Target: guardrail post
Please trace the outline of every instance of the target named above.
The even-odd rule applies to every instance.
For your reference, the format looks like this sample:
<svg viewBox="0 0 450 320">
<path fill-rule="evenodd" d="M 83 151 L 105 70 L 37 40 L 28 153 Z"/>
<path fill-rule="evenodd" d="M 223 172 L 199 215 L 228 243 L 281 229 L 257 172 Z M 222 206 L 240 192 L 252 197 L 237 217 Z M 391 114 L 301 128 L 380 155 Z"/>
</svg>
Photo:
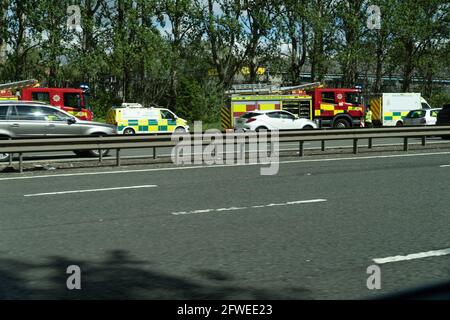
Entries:
<svg viewBox="0 0 450 320">
<path fill-rule="evenodd" d="M 422 139 L 422 146 L 426 146 L 426 136 L 423 136 Z"/>
<path fill-rule="evenodd" d="M 358 139 L 354 138 L 356 139 L 353 139 L 353 154 L 357 154 L 358 152 Z"/>
<path fill-rule="evenodd" d="M 12 165 L 14 154 L 13 152 L 11 155 L 10 153 L 9 163 L 9 167 L 13 166 Z"/>
<path fill-rule="evenodd" d="M 19 153 L 19 172 L 22 173 L 23 173 L 23 154 L 21 153 Z"/>
<path fill-rule="evenodd" d="M 304 155 L 304 141 L 299 141 L 299 157 L 303 157 Z"/>
<path fill-rule="evenodd" d="M 156 159 L 156 147 L 153 147 L 153 159 Z"/>
<path fill-rule="evenodd" d="M 325 151 L 325 140 L 322 140 L 321 143 L 321 151 Z"/>
<path fill-rule="evenodd" d="M 368 141 L 368 148 L 371 149 L 372 149 L 372 145 L 373 147 L 372 142 L 372 138 L 369 138 Z"/>
<path fill-rule="evenodd" d="M 404 137 L 404 151 L 407 152 L 408 150 L 408 146 L 409 148 L 408 143 L 408 138 L 406 137 Z"/>
<path fill-rule="evenodd" d="M 121 161 L 120 156 L 120 149 L 116 149 L 116 164 L 119 168 L 121 164 L 120 159 Z"/>
<path fill-rule="evenodd" d="M 101 163 L 103 159 L 102 150 L 101 149 L 97 150 L 99 151 L 99 162 Z"/>
</svg>

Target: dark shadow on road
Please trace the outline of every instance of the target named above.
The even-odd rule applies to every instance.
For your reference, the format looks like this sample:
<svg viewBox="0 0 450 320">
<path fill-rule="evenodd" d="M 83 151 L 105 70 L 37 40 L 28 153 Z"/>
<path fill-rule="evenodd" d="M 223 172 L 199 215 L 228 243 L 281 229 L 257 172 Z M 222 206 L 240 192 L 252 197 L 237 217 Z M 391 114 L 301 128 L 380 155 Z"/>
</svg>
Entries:
<svg viewBox="0 0 450 320">
<path fill-rule="evenodd" d="M 104 260 L 99 262 L 81 261 L 75 261 L 59 256 L 46 257 L 46 263 L 36 263 L 0 258 L 0 299 L 310 299 L 310 292 L 304 288 L 292 286 L 288 288 L 266 289 L 236 285 L 237 279 L 226 272 L 204 269 L 195 271 L 196 277 L 192 276 L 180 277 L 152 270 L 150 262 L 136 259 L 126 252 L 118 250 L 109 252 Z M 70 291 L 66 286 L 67 279 L 70 275 L 66 273 L 67 267 L 74 264 L 78 265 L 82 272 L 81 283 L 82 289 Z"/>
</svg>

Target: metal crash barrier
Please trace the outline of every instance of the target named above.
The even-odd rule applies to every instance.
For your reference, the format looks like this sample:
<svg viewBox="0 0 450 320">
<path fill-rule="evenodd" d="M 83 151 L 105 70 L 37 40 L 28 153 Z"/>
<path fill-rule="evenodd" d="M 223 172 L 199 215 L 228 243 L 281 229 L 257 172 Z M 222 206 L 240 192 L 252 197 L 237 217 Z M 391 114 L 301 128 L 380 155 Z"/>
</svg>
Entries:
<svg viewBox="0 0 450 320">
<path fill-rule="evenodd" d="M 153 158 L 157 158 L 157 148 L 176 146 L 179 141 L 172 139 L 172 135 L 142 135 L 130 136 L 125 136 L 78 137 L 64 138 L 16 139 L 0 140 L 0 153 L 19 154 L 19 170 L 23 173 L 23 153 L 44 152 L 109 149 L 116 150 L 116 165 L 120 166 L 121 162 L 120 153 L 121 149 L 153 148 Z M 408 151 L 409 146 L 408 139 L 413 138 L 422 138 L 422 146 L 426 146 L 426 136 L 441 136 L 450 135 L 450 126 L 436 126 L 432 127 L 405 127 L 358 129 L 338 129 L 291 131 L 278 131 L 279 142 L 299 142 L 299 156 L 304 156 L 304 141 L 321 141 L 321 150 L 325 151 L 325 142 L 333 140 L 353 140 L 353 153 L 358 154 L 358 144 L 360 140 L 368 139 L 368 148 L 372 148 L 372 139 L 379 138 L 403 138 L 403 151 Z M 240 143 L 248 138 L 254 138 L 259 139 L 264 133 L 264 137 L 270 137 L 271 132 L 266 133 L 256 132 L 247 132 L 245 133 L 222 133 L 227 140 L 233 140 L 235 144 Z M 217 134 L 203 133 L 180 133 L 179 136 L 190 139 L 192 145 L 200 140 L 203 145 L 209 144 L 216 139 Z M 99 160 L 102 161 L 102 152 L 99 152 Z"/>
</svg>

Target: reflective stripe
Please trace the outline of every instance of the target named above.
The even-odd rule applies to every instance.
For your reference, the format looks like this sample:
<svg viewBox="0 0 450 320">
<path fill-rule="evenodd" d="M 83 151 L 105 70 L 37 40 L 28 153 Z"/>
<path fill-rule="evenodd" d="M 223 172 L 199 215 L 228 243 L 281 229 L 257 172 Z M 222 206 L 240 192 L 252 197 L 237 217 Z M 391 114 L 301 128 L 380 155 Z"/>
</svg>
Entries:
<svg viewBox="0 0 450 320">
<path fill-rule="evenodd" d="M 369 106 L 370 104 L 370 109 L 372 112 L 373 113 L 372 120 L 381 120 L 381 106 L 382 98 L 380 97 L 376 97 L 378 98 L 374 98 L 370 99 Z"/>
<path fill-rule="evenodd" d="M 326 111 L 333 111 L 335 108 L 336 107 L 332 104 L 320 104 L 320 109 Z"/>
<path fill-rule="evenodd" d="M 402 112 L 384 112 L 383 115 L 383 119 L 386 121 L 392 121 L 401 120 L 410 112 L 408 111 L 404 111 Z"/>
<path fill-rule="evenodd" d="M 231 129 L 232 127 L 231 117 L 231 113 L 230 108 L 225 106 L 226 107 L 222 107 L 221 112 L 221 124 L 223 129 Z"/>
</svg>

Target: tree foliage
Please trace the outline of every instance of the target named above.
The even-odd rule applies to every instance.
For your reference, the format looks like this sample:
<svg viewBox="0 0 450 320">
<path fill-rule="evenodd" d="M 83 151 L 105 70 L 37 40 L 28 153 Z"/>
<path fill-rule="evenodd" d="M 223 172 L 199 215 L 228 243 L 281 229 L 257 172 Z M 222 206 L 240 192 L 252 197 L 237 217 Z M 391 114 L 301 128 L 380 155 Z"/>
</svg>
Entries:
<svg viewBox="0 0 450 320">
<path fill-rule="evenodd" d="M 338 74 L 341 78 L 335 85 L 348 86 L 363 85 L 367 91 L 376 92 L 393 89 L 382 78 L 388 76 L 400 78 L 398 91 L 419 91 L 436 103 L 443 103 L 449 96 L 435 80 L 448 77 L 450 65 L 450 4 L 443 0 L 416 1 L 408 0 L 187 0 L 26 0 L 0 0 L 0 82 L 37 78 L 44 84 L 51 86 L 77 86 L 82 83 L 88 83 L 92 89 L 96 114 L 102 114 L 112 105 L 123 101 L 166 106 L 192 120 L 200 119 L 214 121 L 223 102 L 223 93 L 236 81 L 254 82 L 267 81 L 272 76 L 286 84 L 299 84 L 304 74 L 310 74 L 310 81 L 325 81 L 328 74 Z M 377 5 L 381 11 L 380 29 L 369 28 L 368 22 L 370 5 Z M 70 15 L 66 8 L 71 5 L 78 5 L 80 9 L 80 25 L 73 30 L 67 26 Z M 260 66 L 266 69 L 265 78 L 257 74 Z"/>
</svg>

